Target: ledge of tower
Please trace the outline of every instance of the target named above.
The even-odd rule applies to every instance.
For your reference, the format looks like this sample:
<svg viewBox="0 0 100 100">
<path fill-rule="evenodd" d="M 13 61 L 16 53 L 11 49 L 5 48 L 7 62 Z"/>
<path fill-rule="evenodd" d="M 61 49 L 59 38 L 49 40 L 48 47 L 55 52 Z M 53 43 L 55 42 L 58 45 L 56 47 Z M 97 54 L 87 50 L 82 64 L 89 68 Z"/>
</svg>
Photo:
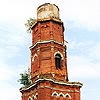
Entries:
<svg viewBox="0 0 100 100">
<path fill-rule="evenodd" d="M 51 17 L 50 18 L 38 19 L 37 18 L 36 23 L 35 21 L 31 28 L 32 30 L 34 26 L 39 22 L 52 21 L 57 22 L 62 24 L 64 23 L 60 20 L 62 19 L 58 19 Z"/>
<path fill-rule="evenodd" d="M 42 41 L 38 42 L 40 41 L 37 42 L 33 45 L 28 48 L 32 49 L 35 48 L 38 44 L 51 43 L 51 42 L 55 43 L 59 45 L 62 45 L 64 48 L 66 45 L 61 43 L 54 40 L 50 40 L 48 41 Z"/>
<path fill-rule="evenodd" d="M 36 81 L 29 86 L 24 87 L 20 88 L 20 92 L 26 91 L 32 88 L 33 87 L 34 87 L 40 82 L 48 81 L 54 83 L 52 84 L 57 84 L 62 85 L 74 87 L 80 87 L 80 88 L 84 85 L 82 83 L 78 82 L 71 82 L 67 81 L 67 82 L 62 81 L 58 81 L 50 78 L 38 78 Z"/>
</svg>

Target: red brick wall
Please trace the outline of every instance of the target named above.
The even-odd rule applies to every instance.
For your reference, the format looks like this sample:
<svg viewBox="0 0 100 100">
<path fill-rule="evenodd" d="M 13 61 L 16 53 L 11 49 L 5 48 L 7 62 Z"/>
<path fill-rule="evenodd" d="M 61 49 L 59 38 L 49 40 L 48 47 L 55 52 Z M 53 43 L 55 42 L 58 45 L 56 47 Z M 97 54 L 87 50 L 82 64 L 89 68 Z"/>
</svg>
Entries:
<svg viewBox="0 0 100 100">
<path fill-rule="evenodd" d="M 64 38 L 63 29 L 63 25 L 62 23 L 51 20 L 48 21 L 38 22 L 37 23 L 32 29 L 32 46 L 34 46 L 31 50 L 31 76 L 33 79 L 36 75 L 40 74 L 55 73 L 55 77 L 55 78 L 59 79 L 66 80 L 65 77 L 69 76 L 67 74 L 67 67 L 65 53 Z M 62 64 L 61 68 L 62 68 L 61 70 L 57 70 L 55 66 L 55 55 L 56 53 L 60 53 L 62 56 Z M 34 56 L 35 55 L 37 55 L 36 60 L 32 60 L 35 59 Z M 57 74 L 61 76 L 62 77 L 56 76 L 56 75 Z M 45 42 L 46 41 L 48 42 Z"/>
<path fill-rule="evenodd" d="M 29 98 L 33 98 L 30 100 L 80 100 L 80 87 L 77 85 L 76 87 L 75 84 L 70 85 L 66 85 L 54 83 L 49 81 L 42 81 L 40 82 L 35 86 L 31 88 L 28 90 L 24 91 L 22 100 L 28 100 Z M 35 99 L 33 99 L 34 96 Z"/>
</svg>

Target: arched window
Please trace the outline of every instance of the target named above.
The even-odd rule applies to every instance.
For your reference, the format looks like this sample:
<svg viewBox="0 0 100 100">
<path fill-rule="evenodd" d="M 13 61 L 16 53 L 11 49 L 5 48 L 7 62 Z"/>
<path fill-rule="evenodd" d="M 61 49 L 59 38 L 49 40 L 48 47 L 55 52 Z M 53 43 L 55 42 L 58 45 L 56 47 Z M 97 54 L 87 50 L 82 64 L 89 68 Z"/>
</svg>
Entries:
<svg viewBox="0 0 100 100">
<path fill-rule="evenodd" d="M 61 55 L 57 53 L 55 56 L 55 63 L 56 69 L 61 69 L 61 62 L 62 64 L 61 59 Z"/>
<path fill-rule="evenodd" d="M 31 96 L 30 98 L 29 96 L 28 100 L 32 100 Z"/>
<path fill-rule="evenodd" d="M 33 95 L 32 100 L 35 100 L 35 97 Z"/>
</svg>

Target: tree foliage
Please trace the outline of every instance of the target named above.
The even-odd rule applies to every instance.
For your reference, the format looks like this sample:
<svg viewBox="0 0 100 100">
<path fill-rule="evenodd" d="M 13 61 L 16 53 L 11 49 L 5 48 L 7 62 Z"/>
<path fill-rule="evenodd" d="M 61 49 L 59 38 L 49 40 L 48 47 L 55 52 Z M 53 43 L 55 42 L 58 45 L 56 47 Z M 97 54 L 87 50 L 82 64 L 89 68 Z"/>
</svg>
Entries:
<svg viewBox="0 0 100 100">
<path fill-rule="evenodd" d="M 26 29 L 27 27 L 27 32 L 30 33 L 31 33 L 31 29 L 33 24 L 37 21 L 36 20 L 35 18 L 29 18 L 29 21 L 28 19 L 26 24 L 25 22 Z"/>
<path fill-rule="evenodd" d="M 21 79 L 19 79 L 20 84 L 24 84 L 22 85 L 27 86 L 31 84 L 30 76 L 30 72 L 28 71 L 24 71 L 26 72 L 19 74 L 21 75 Z"/>
</svg>

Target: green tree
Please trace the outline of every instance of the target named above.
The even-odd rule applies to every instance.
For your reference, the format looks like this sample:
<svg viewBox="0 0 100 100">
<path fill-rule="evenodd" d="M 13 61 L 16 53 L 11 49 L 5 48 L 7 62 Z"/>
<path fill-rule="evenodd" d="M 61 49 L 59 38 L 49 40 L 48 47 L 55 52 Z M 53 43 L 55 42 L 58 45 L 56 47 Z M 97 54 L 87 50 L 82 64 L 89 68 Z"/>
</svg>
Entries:
<svg viewBox="0 0 100 100">
<path fill-rule="evenodd" d="M 31 29 L 33 24 L 37 21 L 36 20 L 35 18 L 29 18 L 29 21 L 28 19 L 26 24 L 25 22 L 26 29 L 27 27 L 27 32 L 30 33 L 31 33 Z"/>
<path fill-rule="evenodd" d="M 21 83 L 19 84 L 24 84 L 22 85 L 27 86 L 31 84 L 30 76 L 30 72 L 28 71 L 24 71 L 26 72 L 19 74 L 21 75 L 21 79 L 17 80 Z"/>
</svg>

